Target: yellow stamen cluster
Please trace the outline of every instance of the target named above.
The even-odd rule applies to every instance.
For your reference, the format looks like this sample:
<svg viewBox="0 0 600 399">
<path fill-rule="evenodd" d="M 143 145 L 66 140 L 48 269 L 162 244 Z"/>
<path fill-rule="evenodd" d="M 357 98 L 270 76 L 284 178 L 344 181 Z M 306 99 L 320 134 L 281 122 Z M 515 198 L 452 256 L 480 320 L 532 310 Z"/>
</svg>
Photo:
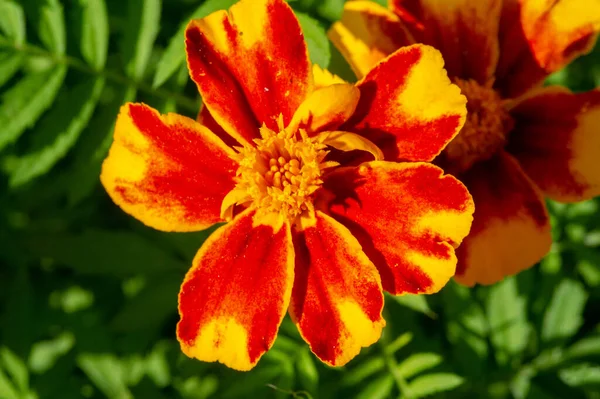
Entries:
<svg viewBox="0 0 600 399">
<path fill-rule="evenodd" d="M 462 92 L 467 98 L 467 107 L 468 113 L 466 123 L 460 132 L 446 148 L 441 157 L 442 166 L 450 173 L 459 173 L 467 170 L 476 162 L 489 159 L 500 149 L 505 146 L 508 133 L 512 130 L 513 121 L 500 95 L 490 87 L 483 86 L 472 80 L 464 80 L 456 78 L 453 82 L 460 87 Z"/>
<path fill-rule="evenodd" d="M 313 210 L 313 195 L 322 185 L 322 170 L 333 165 L 323 161 L 327 153 L 324 144 L 315 141 L 308 137 L 305 131 L 301 130 L 297 133 L 287 131 L 283 129 L 277 133 L 264 126 L 260 129 L 261 139 L 254 140 L 256 146 L 239 148 L 239 157 L 240 166 L 237 172 L 237 184 L 235 191 L 244 193 L 245 201 L 252 204 L 260 211 L 278 213 L 292 221 L 296 218 L 309 210 Z"/>
</svg>

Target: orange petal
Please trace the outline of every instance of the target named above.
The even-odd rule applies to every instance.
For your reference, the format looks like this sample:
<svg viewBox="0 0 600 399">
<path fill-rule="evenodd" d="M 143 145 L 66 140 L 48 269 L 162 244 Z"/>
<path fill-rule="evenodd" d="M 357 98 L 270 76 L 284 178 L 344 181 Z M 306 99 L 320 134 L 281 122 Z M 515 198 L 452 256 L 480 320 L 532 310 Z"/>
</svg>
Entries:
<svg viewBox="0 0 600 399">
<path fill-rule="evenodd" d="M 343 13 L 340 21 L 333 24 L 328 34 L 329 38 L 345 57 L 359 79 L 363 76 L 380 61 L 400 47 L 414 43 L 412 38 L 397 16 L 385 8 L 371 1 L 352 1 L 345 3 Z"/>
<path fill-rule="evenodd" d="M 476 283 L 485 284 L 493 284 L 507 276 L 515 274 L 532 266 L 542 258 L 548 251 L 552 242 L 547 211 L 541 194 L 512 157 L 505 153 L 500 153 L 490 160 L 477 164 L 461 178 L 471 193 L 475 202 L 475 211 L 473 225 L 470 233 L 457 250 L 458 262 L 456 280 L 462 284 L 471 286 Z"/>
<path fill-rule="evenodd" d="M 275 231 L 271 226 L 258 224 L 251 209 L 239 215 L 231 222 L 215 231 L 206 241 L 195 257 L 192 267 L 185 277 L 179 296 L 179 312 L 181 319 L 177 326 L 177 335 L 182 350 L 187 356 L 210 362 L 217 361 L 237 370 L 250 370 L 273 344 L 280 324 L 288 307 L 293 281 L 294 254 L 289 225 L 285 224 Z"/>
<path fill-rule="evenodd" d="M 338 76 L 330 72 L 329 70 L 321 68 L 318 64 L 313 64 L 313 74 L 314 84 L 315 88 L 319 88 L 335 84 L 343 84 L 348 83 Z"/>
<path fill-rule="evenodd" d="M 588 52 L 593 48 L 597 35 L 600 30 L 600 2 L 595 0 L 521 0 L 519 1 L 505 1 L 500 31 L 501 43 L 501 54 L 498 67 L 496 86 L 505 96 L 516 97 L 542 81 L 549 74 L 560 69 L 579 56 Z"/>
<path fill-rule="evenodd" d="M 588 199 L 600 194 L 600 169 L 599 165 L 600 155 L 600 90 L 595 90 L 587 93 L 573 94 L 568 89 L 559 87 L 538 89 L 511 111 L 516 123 L 509 142 L 509 150 L 517 159 L 525 171 L 549 198 L 564 202 L 573 202 Z"/>
<path fill-rule="evenodd" d="M 232 159 L 236 154 L 207 128 L 188 118 L 175 114 L 160 115 L 157 111 L 143 104 L 128 103 L 122 107 L 116 123 L 113 143 L 102 167 L 101 180 L 109 195 L 122 209 L 147 225 L 163 231 L 195 231 L 204 229 L 220 221 L 220 210 L 222 199 L 235 187 L 234 178 L 238 164 Z"/>
<path fill-rule="evenodd" d="M 259 128 L 264 122 L 269 128 L 277 130 L 277 117 L 282 113 L 286 126 L 297 108 L 312 89 L 312 65 L 309 61 L 307 50 L 299 23 L 287 3 L 282 0 L 241 0 L 227 11 L 218 11 L 205 18 L 191 21 L 186 31 L 186 47 L 188 64 L 191 77 L 197 85 L 204 102 L 219 125 L 241 143 L 248 142 L 259 135 Z"/>
<path fill-rule="evenodd" d="M 380 280 L 376 268 L 362 251 L 359 243 L 346 228 L 325 214 L 317 211 L 311 225 L 294 233 L 294 246 L 296 255 L 295 278 L 290 307 L 290 313 L 302 336 L 306 340 L 317 357 L 327 364 L 333 366 L 342 366 L 356 356 L 362 347 L 369 346 L 378 340 L 385 322 L 381 315 L 384 302 Z"/>
<path fill-rule="evenodd" d="M 423 45 L 413 45 L 399 50 L 373 68 L 357 86 L 360 90 L 360 100 L 354 115 L 340 130 L 355 131 L 364 136 L 382 149 L 386 160 L 432 161 L 462 128 L 466 118 L 466 100 L 456 85 L 451 84 L 443 67 L 444 63 L 440 53 L 432 47 Z"/>
<path fill-rule="evenodd" d="M 414 26 L 416 20 L 421 29 L 413 30 L 415 36 L 419 42 L 430 45 L 441 51 L 450 76 L 465 79 L 474 79 L 483 85 L 493 77 L 499 54 L 498 33 L 502 0 L 425 0 L 415 1 L 398 0 L 390 2 L 390 8 L 396 12 L 409 26 Z"/>
<path fill-rule="evenodd" d="M 331 85 L 319 88 L 313 91 L 299 107 L 295 113 L 288 127 L 290 131 L 294 132 L 301 128 L 306 130 L 310 136 L 317 132 L 325 130 L 335 130 L 349 118 L 354 112 L 358 103 L 360 94 L 359 90 L 352 84 L 345 83 Z"/>
<path fill-rule="evenodd" d="M 325 182 L 325 188 L 332 196 L 329 200 L 329 212 L 340 222 L 350 229 L 379 271 L 384 289 L 393 294 L 414 293 L 431 293 L 439 291 L 454 274 L 456 263 L 454 249 L 468 233 L 472 220 L 473 202 L 465 187 L 451 175 L 444 175 L 441 169 L 430 164 L 420 163 L 397 163 L 373 161 L 354 168 L 341 168 L 332 173 Z"/>
</svg>

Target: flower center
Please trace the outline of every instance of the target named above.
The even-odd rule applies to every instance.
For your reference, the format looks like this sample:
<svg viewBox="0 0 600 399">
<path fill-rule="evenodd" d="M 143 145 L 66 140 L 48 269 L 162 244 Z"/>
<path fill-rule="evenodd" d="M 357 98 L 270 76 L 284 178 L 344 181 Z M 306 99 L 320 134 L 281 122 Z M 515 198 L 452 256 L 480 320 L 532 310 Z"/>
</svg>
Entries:
<svg viewBox="0 0 600 399">
<path fill-rule="evenodd" d="M 464 80 L 456 78 L 453 82 L 460 87 L 462 92 L 467 98 L 467 109 L 468 113 L 466 123 L 460 132 L 448 145 L 440 156 L 440 165 L 450 173 L 458 173 L 466 171 L 476 162 L 491 158 L 499 149 L 505 146 L 508 134 L 512 128 L 514 123 L 499 94 L 492 88 L 480 85 L 473 80 Z"/>
<path fill-rule="evenodd" d="M 291 133 L 283 129 L 277 133 L 263 126 L 260 130 L 261 138 L 254 140 L 256 147 L 244 147 L 239 149 L 240 165 L 237 174 L 237 185 L 235 189 L 247 202 L 251 202 L 259 211 L 278 213 L 292 221 L 309 210 L 313 210 L 313 194 L 319 189 L 323 182 L 321 178 L 323 169 L 334 166 L 331 162 L 323 162 L 328 152 L 325 145 L 314 141 L 309 138 L 304 130 L 299 130 L 299 136 L 295 133 Z"/>
</svg>

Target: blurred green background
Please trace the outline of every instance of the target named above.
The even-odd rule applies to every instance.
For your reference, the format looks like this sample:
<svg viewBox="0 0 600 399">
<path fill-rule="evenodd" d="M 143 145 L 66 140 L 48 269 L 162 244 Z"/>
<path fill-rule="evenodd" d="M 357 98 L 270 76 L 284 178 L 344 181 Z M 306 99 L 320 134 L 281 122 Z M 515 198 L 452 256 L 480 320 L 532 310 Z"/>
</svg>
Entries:
<svg viewBox="0 0 600 399">
<path fill-rule="evenodd" d="M 274 347 L 251 372 L 239 373 L 220 365 L 203 363 L 185 358 L 174 338 L 178 287 L 194 255 L 210 231 L 190 234 L 167 234 L 151 230 L 126 215 L 112 203 L 99 184 L 99 169 L 111 140 L 113 124 L 121 103 L 141 100 L 164 112 L 174 111 L 194 118 L 201 102 L 184 66 L 183 28 L 192 16 L 199 17 L 231 5 L 233 0 L 0 0 L 0 399 L 143 398 L 334 398 L 421 398 L 426 396 L 460 398 L 600 398 L 600 200 L 571 205 L 550 204 L 555 242 L 551 253 L 536 267 L 494 286 L 470 289 L 451 283 L 436 296 L 387 297 L 385 312 L 387 323 L 382 339 L 342 369 L 323 366 L 310 352 L 287 317 Z M 302 24 L 313 61 L 352 81 L 352 72 L 325 37 L 325 29 L 340 16 L 343 0 L 298 0 L 291 2 Z M 548 79 L 581 92 L 600 85 L 600 47 Z"/>
</svg>

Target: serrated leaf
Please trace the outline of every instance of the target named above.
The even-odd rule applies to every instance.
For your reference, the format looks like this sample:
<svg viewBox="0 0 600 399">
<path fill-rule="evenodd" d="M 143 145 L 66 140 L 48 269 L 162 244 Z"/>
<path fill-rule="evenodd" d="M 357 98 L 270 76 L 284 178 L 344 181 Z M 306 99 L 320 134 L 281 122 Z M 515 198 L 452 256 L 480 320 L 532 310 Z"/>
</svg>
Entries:
<svg viewBox="0 0 600 399">
<path fill-rule="evenodd" d="M 59 100 L 53 108 L 40 123 L 37 129 L 38 135 L 34 137 L 34 149 L 29 151 L 26 155 L 11 160 L 7 166 L 10 176 L 8 184 L 12 187 L 20 186 L 45 173 L 67 154 L 68 150 L 73 146 L 90 119 L 100 97 L 104 84 L 103 78 L 89 79 L 75 87 L 68 95 L 60 96 Z"/>
<path fill-rule="evenodd" d="M 37 0 L 43 3 L 40 7 L 39 14 L 40 19 L 39 24 L 39 33 L 40 39 L 46 48 L 55 54 L 62 55 L 66 52 L 66 36 L 64 15 L 61 3 L 57 0 Z"/>
<path fill-rule="evenodd" d="M 0 30 L 5 37 L 9 38 L 11 42 L 17 45 L 21 45 L 25 43 L 26 35 L 25 15 L 21 6 L 12 0 L 0 0 Z"/>
<path fill-rule="evenodd" d="M 122 332 L 129 332 L 143 330 L 153 330 L 158 331 L 165 319 L 176 312 L 177 308 L 177 296 L 183 277 L 179 274 L 161 274 L 150 280 L 138 294 L 124 304 L 120 310 L 111 322 L 111 327 L 117 331 Z"/>
<path fill-rule="evenodd" d="M 109 32 L 106 5 L 104 0 L 78 0 L 82 9 L 82 18 L 81 33 L 80 50 L 83 57 L 89 65 L 98 70 L 102 69 L 106 62 L 108 47 Z"/>
<path fill-rule="evenodd" d="M 166 49 L 159 60 L 153 82 L 153 88 L 159 87 L 169 79 L 185 61 L 185 45 L 184 41 L 185 29 L 190 20 L 198 18 L 202 18 L 216 11 L 229 8 L 239 0 L 206 0 L 191 14 L 191 16 L 181 23 L 175 35 L 170 40 Z"/>
<path fill-rule="evenodd" d="M 151 55 L 155 40 L 159 31 L 161 10 L 161 0 L 131 0 L 127 2 L 127 13 L 128 29 L 125 35 L 122 51 L 126 58 L 125 67 L 127 75 L 131 78 L 137 81 L 142 79 L 146 70 Z"/>
<path fill-rule="evenodd" d="M 410 383 L 408 387 L 410 395 L 405 395 L 408 397 L 417 399 L 418 398 L 423 398 L 437 393 L 449 391 L 454 389 L 461 385 L 464 381 L 464 379 L 457 375 L 449 373 L 437 373 L 421 376 L 416 378 Z"/>
<path fill-rule="evenodd" d="M 0 350 L 0 357 L 1 363 L 14 382 L 17 389 L 21 392 L 27 392 L 29 385 L 29 376 L 27 368 L 24 362 L 14 353 L 8 347 L 2 347 Z"/>
<path fill-rule="evenodd" d="M 53 259 L 60 264 L 70 267 L 79 273 L 92 274 L 107 274 L 121 276 L 128 276 L 139 273 L 146 274 L 168 271 L 187 271 L 188 265 L 181 262 L 162 250 L 153 243 L 138 235 L 123 231 L 95 230 L 87 230 L 82 233 L 71 235 L 56 235 L 37 238 L 30 241 L 30 248 L 41 256 Z"/>
<path fill-rule="evenodd" d="M 59 66 L 51 70 L 41 73 L 31 74 L 22 79 L 14 86 L 2 94 L 2 102 L 0 105 L 0 125 L 2 128 L 0 131 L 0 151 L 8 144 L 14 142 L 23 132 L 28 127 L 34 124 L 44 111 L 51 105 L 59 90 L 66 74 L 66 67 Z"/>
<path fill-rule="evenodd" d="M 486 304 L 490 331 L 490 337 L 492 344 L 496 349 L 495 355 L 499 364 L 505 365 L 510 360 L 514 358 L 518 358 L 526 348 L 531 330 L 527 320 L 526 298 L 519 293 L 517 287 L 517 280 L 513 277 L 509 277 L 489 288 Z"/>
<path fill-rule="evenodd" d="M 570 337 L 575 334 L 583 322 L 583 312 L 588 295 L 582 284 L 576 281 L 568 279 L 563 279 L 556 288 L 549 305 L 545 311 L 542 325 L 541 334 L 542 341 L 548 343 L 558 340 L 563 340 Z"/>
<path fill-rule="evenodd" d="M 300 23 L 308 49 L 310 59 L 313 63 L 317 64 L 323 68 L 328 68 L 331 56 L 328 37 L 324 28 L 317 21 L 306 14 L 296 12 L 296 15 Z"/>
<path fill-rule="evenodd" d="M 313 356 L 308 349 L 309 348 L 305 348 L 299 352 L 296 362 L 296 366 L 298 371 L 298 375 L 299 381 L 304 388 L 309 392 L 314 393 L 317 391 L 319 378 L 319 374 L 314 361 Z"/>
<path fill-rule="evenodd" d="M 384 399 L 390 397 L 392 391 L 394 386 L 394 379 L 390 374 L 386 374 L 381 376 L 366 384 L 362 390 L 354 397 L 357 399 Z"/>
<path fill-rule="evenodd" d="M 404 379 L 408 379 L 424 371 L 432 368 L 440 364 L 443 360 L 440 354 L 433 353 L 418 353 L 410 356 L 403 361 L 399 364 L 397 370 Z"/>
<path fill-rule="evenodd" d="M 95 386 L 109 398 L 128 399 L 134 397 L 126 386 L 124 378 L 124 373 L 121 362 L 115 357 L 109 354 L 96 354 L 88 353 L 77 356 L 77 364 L 83 371 Z"/>
<path fill-rule="evenodd" d="M 0 55 L 0 88 L 13 77 L 20 69 L 23 63 L 24 58 L 22 54 L 18 53 L 10 52 L 5 52 Z"/>
<path fill-rule="evenodd" d="M 401 305 L 418 312 L 426 315 L 432 318 L 436 318 L 437 316 L 430 308 L 426 298 L 424 295 L 417 295 L 408 294 L 399 296 L 391 295 L 385 295 L 391 298 L 395 301 Z"/>
</svg>

